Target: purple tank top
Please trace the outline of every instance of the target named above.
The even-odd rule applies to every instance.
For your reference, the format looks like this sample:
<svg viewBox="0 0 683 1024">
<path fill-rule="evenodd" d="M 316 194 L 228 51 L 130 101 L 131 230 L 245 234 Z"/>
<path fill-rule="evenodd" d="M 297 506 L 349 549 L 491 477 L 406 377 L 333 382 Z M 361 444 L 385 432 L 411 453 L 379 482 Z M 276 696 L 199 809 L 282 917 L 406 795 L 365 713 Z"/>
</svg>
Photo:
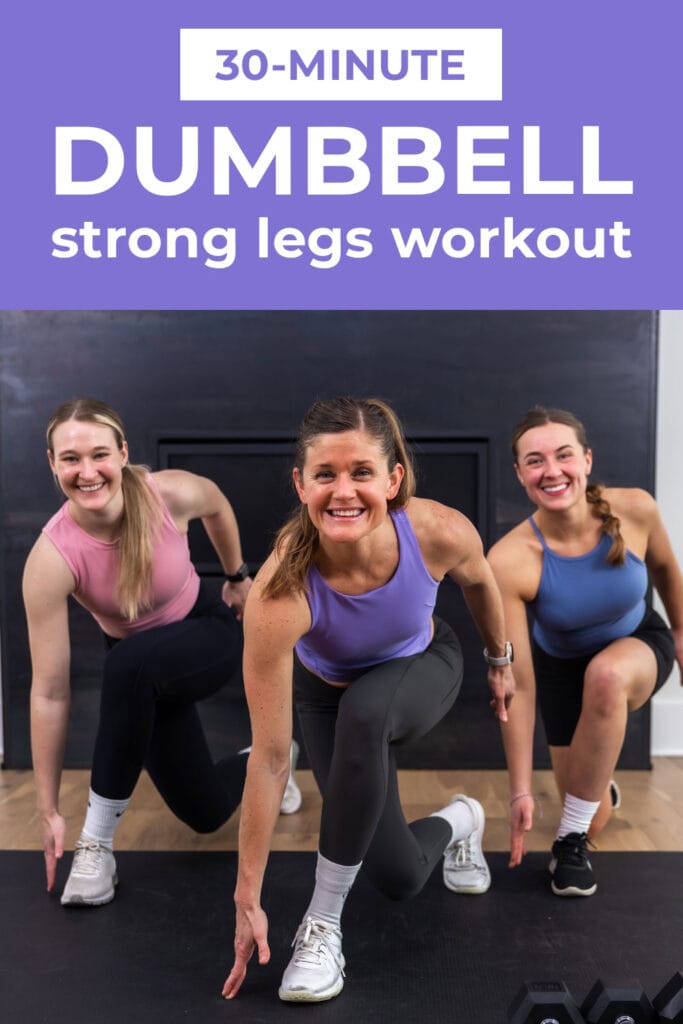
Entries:
<svg viewBox="0 0 683 1024">
<path fill-rule="evenodd" d="M 399 549 L 399 561 L 396 571 L 389 581 L 381 587 L 360 595 L 345 595 L 331 588 L 313 565 L 309 573 L 307 596 L 311 614 L 311 629 L 296 643 L 296 653 L 305 666 L 323 678 L 333 682 L 351 682 L 373 665 L 396 658 L 423 652 L 431 639 L 431 622 L 439 584 L 428 572 L 408 516 L 404 509 L 389 513 L 396 531 Z"/>
</svg>

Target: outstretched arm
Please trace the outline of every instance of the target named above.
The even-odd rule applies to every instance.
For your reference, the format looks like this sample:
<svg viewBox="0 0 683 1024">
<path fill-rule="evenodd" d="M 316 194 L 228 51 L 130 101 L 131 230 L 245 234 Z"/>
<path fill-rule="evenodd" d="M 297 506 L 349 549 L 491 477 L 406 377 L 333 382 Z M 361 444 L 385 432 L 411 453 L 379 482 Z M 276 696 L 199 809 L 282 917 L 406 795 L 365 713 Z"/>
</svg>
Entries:
<svg viewBox="0 0 683 1024">
<path fill-rule="evenodd" d="M 507 721 L 501 721 L 501 732 L 509 775 L 511 852 L 509 867 L 517 866 L 524 856 L 524 834 L 531 829 L 533 823 L 534 801 L 532 795 L 533 748 L 536 694 L 525 601 L 520 592 L 520 552 L 502 541 L 489 552 L 489 560 L 500 588 L 503 600 L 506 628 L 514 649 L 515 697 Z"/>
<path fill-rule="evenodd" d="M 59 791 L 70 706 L 69 664 L 70 658 L 68 627 L 67 596 L 73 590 L 74 579 L 65 562 L 46 536 L 41 535 L 27 559 L 23 579 L 23 592 L 28 628 L 32 666 L 31 703 L 31 745 L 38 811 L 42 824 L 48 893 L 54 886 L 57 862 L 63 854 L 66 829 L 65 821 L 59 811 Z"/>
<path fill-rule="evenodd" d="M 272 557 L 259 574 L 250 594 L 245 615 L 244 681 L 250 716 L 252 741 L 240 818 L 238 875 L 234 897 L 236 912 L 233 966 L 221 993 L 229 1000 L 236 995 L 245 977 L 248 963 L 256 948 L 260 965 L 268 963 L 270 955 L 267 937 L 268 922 L 261 905 L 261 892 L 271 839 L 289 772 L 289 760 L 292 731 L 292 668 L 294 643 L 309 628 L 310 618 L 305 597 L 262 598 L 263 582 L 268 578 L 273 561 Z"/>
<path fill-rule="evenodd" d="M 683 686 L 683 578 L 668 535 L 655 502 L 649 497 L 648 509 L 650 525 L 646 556 L 646 562 L 654 585 L 664 605 L 674 638 L 676 658 L 681 674 L 681 682 Z"/>
<path fill-rule="evenodd" d="M 488 652 L 492 657 L 503 657 L 507 639 L 502 600 L 496 581 L 484 555 L 481 539 L 471 522 L 459 512 L 435 502 L 413 498 L 408 508 L 429 569 L 437 579 L 446 574 L 461 587 L 465 601 Z M 515 691 L 515 682 L 510 665 L 488 669 L 488 681 L 492 696 L 490 703 L 500 721 L 507 721 L 509 707 Z"/>
<path fill-rule="evenodd" d="M 214 482 L 209 479 L 181 470 L 165 470 L 154 475 L 163 499 L 181 532 L 185 532 L 190 519 L 200 519 L 218 556 L 226 576 L 234 575 L 244 563 L 237 520 L 230 502 Z M 248 576 L 244 581 L 233 583 L 226 581 L 223 587 L 222 596 L 226 604 L 234 609 L 238 619 L 242 619 L 247 595 L 253 581 Z"/>
</svg>

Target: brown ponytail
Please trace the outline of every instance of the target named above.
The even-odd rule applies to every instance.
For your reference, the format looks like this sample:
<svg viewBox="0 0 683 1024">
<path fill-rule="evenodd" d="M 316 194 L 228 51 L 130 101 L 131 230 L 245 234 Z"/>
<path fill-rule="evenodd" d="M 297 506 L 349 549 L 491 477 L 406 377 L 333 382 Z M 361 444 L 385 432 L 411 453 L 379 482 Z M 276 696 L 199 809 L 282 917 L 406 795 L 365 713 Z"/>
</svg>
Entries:
<svg viewBox="0 0 683 1024">
<path fill-rule="evenodd" d="M 626 554 L 626 548 L 624 540 L 620 532 L 620 519 L 613 514 L 609 503 L 603 496 L 603 489 L 601 485 L 591 484 L 587 486 L 586 495 L 587 502 L 593 506 L 593 512 L 601 521 L 601 528 L 603 533 L 611 537 L 613 541 L 607 556 L 607 561 L 614 566 L 619 566 L 625 564 Z"/>
<path fill-rule="evenodd" d="M 162 520 L 162 509 L 159 501 L 147 482 L 149 470 L 146 466 L 125 464 L 122 471 L 123 514 L 119 536 L 119 570 L 116 593 L 122 615 L 129 621 L 135 620 L 141 612 L 151 607 L 152 565 L 154 541 Z M 97 423 L 112 429 L 117 447 L 121 450 L 125 439 L 123 423 L 117 413 L 105 403 L 93 398 L 76 398 L 63 403 L 55 412 L 48 423 L 47 442 L 50 452 L 54 455 L 52 435 L 57 426 L 69 420 Z"/>
<path fill-rule="evenodd" d="M 533 406 L 513 430 L 511 445 L 516 464 L 518 453 L 518 443 L 523 434 L 530 429 L 553 423 L 564 425 L 573 429 L 579 443 L 585 453 L 589 447 L 586 430 L 582 422 L 569 411 L 558 409 L 547 409 L 541 406 Z M 597 484 L 589 484 L 586 491 L 586 500 L 593 508 L 594 515 L 601 520 L 601 531 L 611 537 L 613 542 L 607 556 L 608 563 L 615 566 L 623 565 L 626 557 L 625 543 L 620 532 L 620 521 L 612 512 L 609 503 L 603 496 L 603 487 Z"/>
<path fill-rule="evenodd" d="M 378 398 L 358 399 L 347 396 L 333 399 L 318 401 L 307 412 L 300 427 L 295 456 L 295 466 L 302 476 L 308 447 L 322 434 L 362 431 L 379 443 L 391 471 L 398 462 L 403 468 L 404 472 L 397 494 L 387 502 L 390 510 L 404 507 L 415 492 L 415 477 L 412 461 L 399 419 L 388 404 Z M 280 558 L 279 565 L 264 588 L 264 598 L 305 592 L 306 580 L 319 544 L 318 532 L 312 523 L 306 506 L 302 505 L 278 533 L 273 547 Z"/>
</svg>

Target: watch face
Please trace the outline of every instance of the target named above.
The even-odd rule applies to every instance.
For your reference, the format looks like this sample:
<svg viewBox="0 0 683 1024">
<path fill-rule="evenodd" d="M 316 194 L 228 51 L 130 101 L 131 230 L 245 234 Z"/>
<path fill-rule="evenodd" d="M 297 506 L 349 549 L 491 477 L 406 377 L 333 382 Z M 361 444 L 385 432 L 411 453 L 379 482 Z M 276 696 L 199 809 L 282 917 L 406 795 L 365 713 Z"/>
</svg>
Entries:
<svg viewBox="0 0 683 1024">
<path fill-rule="evenodd" d="M 490 656 L 486 647 L 484 650 L 484 657 L 488 664 L 494 667 L 501 667 L 512 664 L 514 657 L 513 646 L 511 642 L 506 641 L 503 655 L 499 657 Z"/>
</svg>

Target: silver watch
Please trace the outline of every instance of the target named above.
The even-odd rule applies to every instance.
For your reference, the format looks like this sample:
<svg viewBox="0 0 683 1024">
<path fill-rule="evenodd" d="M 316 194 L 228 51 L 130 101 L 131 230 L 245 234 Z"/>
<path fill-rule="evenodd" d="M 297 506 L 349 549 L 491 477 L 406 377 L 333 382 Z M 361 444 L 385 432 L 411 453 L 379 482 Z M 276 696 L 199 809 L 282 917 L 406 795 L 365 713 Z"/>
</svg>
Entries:
<svg viewBox="0 0 683 1024">
<path fill-rule="evenodd" d="M 488 665 L 494 667 L 501 667 L 511 665 L 514 660 L 514 655 L 513 646 L 510 641 L 506 641 L 504 650 L 506 651 L 502 657 L 494 657 L 490 656 L 486 647 L 483 652 L 484 658 Z"/>
</svg>

